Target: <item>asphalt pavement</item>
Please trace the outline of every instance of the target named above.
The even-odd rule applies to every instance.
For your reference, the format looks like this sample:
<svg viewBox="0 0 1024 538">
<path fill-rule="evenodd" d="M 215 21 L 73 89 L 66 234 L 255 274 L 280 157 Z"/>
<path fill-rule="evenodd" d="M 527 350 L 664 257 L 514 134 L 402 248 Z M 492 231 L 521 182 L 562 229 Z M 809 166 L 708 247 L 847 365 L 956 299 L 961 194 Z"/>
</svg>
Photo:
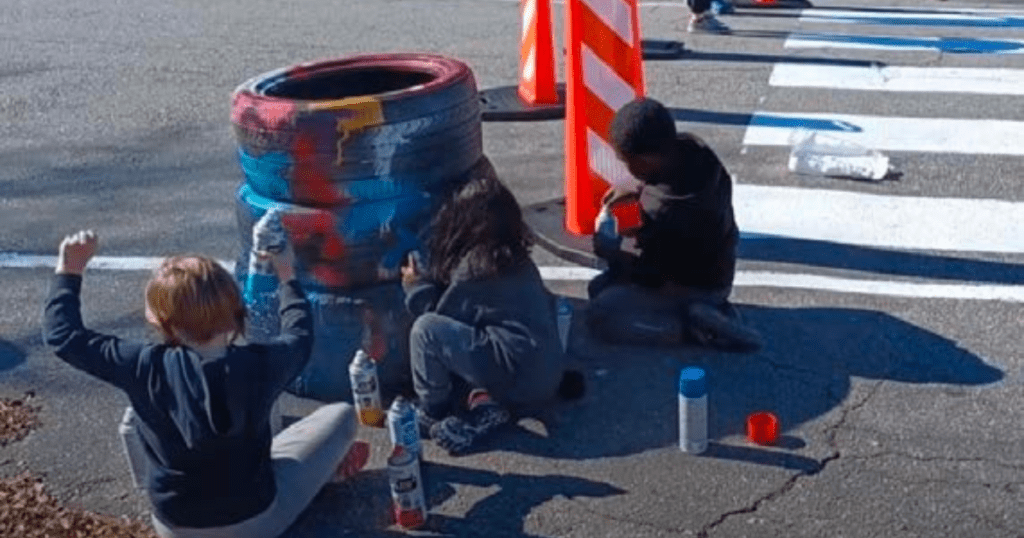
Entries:
<svg viewBox="0 0 1024 538">
<path fill-rule="evenodd" d="M 694 347 L 666 349 L 607 346 L 595 340 L 577 318 L 569 346 L 589 381 L 585 398 L 521 421 L 472 455 L 453 459 L 428 442 L 424 466 L 432 517 L 420 536 L 1024 537 L 1024 356 L 1020 351 L 1024 253 L 1013 221 L 985 248 L 943 242 L 911 225 L 965 217 L 930 213 L 929 199 L 985 209 L 962 224 L 991 230 L 1024 203 L 1024 163 L 1014 144 L 967 152 L 957 146 L 995 131 L 1013 137 L 1024 118 L 1019 95 L 971 92 L 1024 67 L 1024 9 L 1015 4 L 959 0 L 814 0 L 815 10 L 742 6 L 723 18 L 734 35 L 687 35 L 682 2 L 645 2 L 640 8 L 644 38 L 682 40 L 687 52 L 679 59 L 645 62 L 647 93 L 672 107 L 679 126 L 708 140 L 736 178 L 743 241 L 734 300 L 745 319 L 765 337 L 765 349 L 755 354 L 717 353 Z M 39 338 L 40 309 L 51 268 L 17 267 L 26 255 L 53 255 L 63 234 L 88 226 L 101 234 L 101 255 L 146 258 L 193 250 L 231 261 L 239 252 L 233 197 L 241 176 L 229 123 L 231 91 L 253 75 L 302 61 L 375 51 L 428 51 L 454 56 L 469 63 L 481 89 L 517 83 L 519 3 L 501 0 L 309 0 L 287 4 L 262 0 L 101 0 L 70 4 L 57 0 L 7 0 L 0 5 L 0 277 L 0 398 L 34 392 L 43 423 L 27 439 L 0 448 L 0 476 L 31 470 L 65 503 L 108 514 L 147 518 L 149 505 L 131 484 L 115 429 L 127 400 L 116 390 L 66 366 L 44 349 Z M 787 113 L 817 120 L 816 114 L 841 114 L 846 135 L 903 148 L 885 151 L 899 175 L 881 183 L 791 174 L 786 168 L 789 147 L 759 142 L 752 128 L 788 129 Z M 287 534 L 289 538 L 400 535 L 390 523 L 384 461 L 390 444 L 384 431 L 365 427 L 359 434 L 374 445 L 368 469 L 346 485 L 328 486 Z M 485 123 L 484 150 L 524 207 L 563 197 L 563 122 Z M 83 291 L 86 324 L 127 338 L 146 338 L 141 290 L 149 274 L 135 270 L 90 270 Z M 986 69 L 974 79 L 963 71 L 928 79 L 933 88 L 899 92 L 881 82 L 869 90 L 770 82 L 778 64 Z M 708 370 L 710 449 L 697 457 L 677 450 L 676 383 L 678 370 L 692 364 Z M 553 291 L 570 297 L 577 312 L 585 309 L 586 273 L 567 271 L 575 265 L 538 247 L 533 255 Z M 914 146 L 917 124 L 876 122 L 877 118 L 968 119 L 932 149 Z M 759 409 L 779 415 L 783 436 L 774 447 L 755 445 L 744 439 L 744 418 Z M 766 193 L 788 195 L 790 236 L 766 234 L 779 216 L 759 214 L 757 198 Z M 846 221 L 798 222 L 826 193 L 848 195 L 829 209 Z M 893 200 L 907 201 L 909 230 L 881 225 Z M 288 396 L 285 415 L 300 416 L 317 403 Z M 563 5 L 555 3 L 556 44 L 563 39 Z M 929 246 L 901 246 L 891 237 L 913 239 Z"/>
</svg>

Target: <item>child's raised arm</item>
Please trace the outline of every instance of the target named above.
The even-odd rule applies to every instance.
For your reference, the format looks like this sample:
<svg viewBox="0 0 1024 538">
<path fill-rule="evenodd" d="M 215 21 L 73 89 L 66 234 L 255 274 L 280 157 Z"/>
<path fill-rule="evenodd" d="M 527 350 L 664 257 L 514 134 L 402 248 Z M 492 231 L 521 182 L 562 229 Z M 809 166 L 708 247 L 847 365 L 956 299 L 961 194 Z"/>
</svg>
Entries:
<svg viewBox="0 0 1024 538">
<path fill-rule="evenodd" d="M 98 236 L 91 230 L 83 230 L 65 237 L 59 247 L 58 259 L 55 273 L 60 274 L 68 274 L 79 275 L 83 274 L 87 264 L 96 253 L 98 246 Z"/>
</svg>

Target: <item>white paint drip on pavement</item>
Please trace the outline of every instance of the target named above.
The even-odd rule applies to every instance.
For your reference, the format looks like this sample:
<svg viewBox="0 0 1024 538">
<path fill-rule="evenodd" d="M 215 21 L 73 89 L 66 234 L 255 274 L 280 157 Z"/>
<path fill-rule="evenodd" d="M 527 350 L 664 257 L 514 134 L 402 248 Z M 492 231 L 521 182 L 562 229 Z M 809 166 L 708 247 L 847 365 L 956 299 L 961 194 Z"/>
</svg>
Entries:
<svg viewBox="0 0 1024 538">
<path fill-rule="evenodd" d="M 865 147 L 886 151 L 926 152 L 989 155 L 1024 155 L 1024 121 L 980 119 L 924 118 L 821 113 L 758 112 L 753 113 L 743 139 L 743 145 L 766 146 L 788 146 L 800 130 L 818 131 L 833 137 L 850 141 Z"/>
<path fill-rule="evenodd" d="M 1024 286 L 1006 285 L 986 285 L 966 283 L 928 283 L 840 278 L 818 275 L 753 271 L 737 271 L 735 286 L 791 289 L 928 299 L 950 299 L 1000 301 L 1024 303 Z M 125 257 L 97 256 L 89 263 L 90 270 L 150 271 L 163 260 L 158 257 Z M 57 256 L 34 255 L 0 252 L 0 268 L 54 268 Z M 548 281 L 588 281 L 599 272 L 589 268 L 569 266 L 544 266 L 539 268 L 542 278 Z M 220 261 L 229 270 L 233 268 L 234 262 Z"/>
<path fill-rule="evenodd" d="M 775 87 L 797 87 L 896 92 L 950 93 L 1024 96 L 1024 70 L 1018 69 L 954 68 L 934 68 L 883 66 L 870 67 L 835 65 L 812 65 L 789 63 L 778 63 L 774 67 L 768 83 Z"/>
<path fill-rule="evenodd" d="M 961 23 L 965 26 L 997 27 L 1004 25 L 1015 27 L 1017 18 L 1024 16 L 1024 11 L 979 9 L 931 8 L 927 10 L 917 10 L 900 7 L 873 7 L 869 10 L 849 9 L 803 9 L 798 22 L 805 23 L 857 23 L 904 24 L 918 22 L 935 24 L 940 23 Z"/>
</svg>

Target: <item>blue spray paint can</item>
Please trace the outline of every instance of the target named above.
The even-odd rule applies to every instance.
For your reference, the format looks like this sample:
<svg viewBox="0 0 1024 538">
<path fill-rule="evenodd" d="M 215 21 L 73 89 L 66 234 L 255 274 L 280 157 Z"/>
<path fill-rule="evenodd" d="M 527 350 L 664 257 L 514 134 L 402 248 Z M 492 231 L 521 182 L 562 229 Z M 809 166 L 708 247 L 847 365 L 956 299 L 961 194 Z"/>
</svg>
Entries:
<svg viewBox="0 0 1024 538">
<path fill-rule="evenodd" d="M 696 367 L 686 367 L 680 372 L 678 405 L 679 409 L 679 444 L 680 450 L 687 453 L 696 454 L 704 452 L 708 446 L 707 423 L 707 398 L 706 377 L 703 369 Z"/>
<path fill-rule="evenodd" d="M 420 457 L 421 449 L 418 421 L 415 409 L 405 397 L 397 396 L 392 403 L 388 413 L 387 422 L 389 433 L 393 446 L 401 446 L 416 457 Z"/>
<path fill-rule="evenodd" d="M 563 352 L 568 352 L 569 339 L 569 335 L 572 322 L 573 308 L 567 297 L 562 296 L 558 296 L 556 302 L 556 316 L 557 326 Z"/>
<path fill-rule="evenodd" d="M 271 208 L 253 227 L 253 236 L 252 249 L 249 254 L 248 272 L 243 292 L 243 297 L 247 312 L 247 326 L 246 337 L 249 343 L 266 343 L 278 335 L 280 331 L 278 287 L 279 283 L 272 261 L 258 257 L 256 253 L 262 251 L 278 253 L 286 247 L 286 238 L 279 211 Z"/>
<path fill-rule="evenodd" d="M 246 339 L 248 343 L 263 344 L 267 343 L 280 334 L 279 303 L 278 289 L 279 283 L 275 268 L 270 260 L 262 259 L 256 253 L 262 251 L 278 253 L 285 249 L 287 240 L 278 209 L 269 209 L 253 227 L 253 238 L 243 296 L 247 314 L 246 327 Z M 278 402 L 275 401 L 270 416 L 271 431 L 275 434 L 283 429 L 283 421 Z"/>
</svg>

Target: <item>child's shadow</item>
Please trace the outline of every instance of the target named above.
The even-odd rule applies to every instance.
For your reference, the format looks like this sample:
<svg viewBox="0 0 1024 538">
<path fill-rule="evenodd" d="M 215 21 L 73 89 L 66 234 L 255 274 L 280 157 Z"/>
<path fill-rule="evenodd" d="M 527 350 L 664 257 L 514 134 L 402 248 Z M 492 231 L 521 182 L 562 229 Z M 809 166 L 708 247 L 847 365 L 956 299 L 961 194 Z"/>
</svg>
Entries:
<svg viewBox="0 0 1024 538">
<path fill-rule="evenodd" d="M 534 536 L 523 532 L 523 523 L 533 509 L 556 497 L 604 497 L 622 494 L 626 492 L 609 484 L 563 475 L 545 475 L 501 474 L 490 471 L 465 468 L 425 461 L 421 466 L 428 506 L 435 510 L 456 494 L 455 484 L 482 488 L 498 488 L 495 492 L 476 502 L 461 518 L 434 513 L 430 515 L 426 524 L 415 532 L 421 536 Z M 313 536 L 407 536 L 400 528 L 392 525 L 389 487 L 385 470 L 364 471 L 347 483 L 325 487 L 310 507 L 282 538 L 299 538 Z"/>
<path fill-rule="evenodd" d="M 547 429 L 546 435 L 522 428 L 492 443 L 496 447 L 554 458 L 585 459 L 626 455 L 674 445 L 678 442 L 678 372 L 684 364 L 704 367 L 708 381 L 709 435 L 712 441 L 727 435 L 744 434 L 746 416 L 755 411 L 770 410 L 779 417 L 782 432 L 827 413 L 846 399 L 853 376 L 902 382 L 980 385 L 1000 381 L 1004 373 L 950 340 L 881 312 L 838 308 L 774 308 L 738 305 L 745 321 L 763 334 L 766 347 L 754 354 L 721 353 L 695 347 L 673 348 L 618 347 L 600 344 L 588 336 L 580 318 L 574 323 L 573 348 L 587 375 L 587 395 L 575 404 L 561 405 L 540 417 Z M 745 454 L 720 444 L 715 451 L 726 457 L 813 471 L 815 461 L 764 461 L 763 454 Z M 781 448 L 801 448 L 802 441 L 792 437 L 782 437 Z M 576 311 L 582 313 L 586 305 L 577 300 Z"/>
</svg>

